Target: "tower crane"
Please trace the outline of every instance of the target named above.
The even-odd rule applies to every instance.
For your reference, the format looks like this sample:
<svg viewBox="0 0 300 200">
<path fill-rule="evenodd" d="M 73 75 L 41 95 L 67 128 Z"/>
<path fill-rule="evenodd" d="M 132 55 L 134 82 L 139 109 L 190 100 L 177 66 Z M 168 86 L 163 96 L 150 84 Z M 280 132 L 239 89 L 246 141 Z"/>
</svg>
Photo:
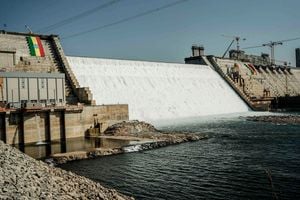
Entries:
<svg viewBox="0 0 300 200">
<path fill-rule="evenodd" d="M 240 36 L 236 36 L 222 35 L 223 37 L 232 38 L 232 40 L 230 44 L 223 55 L 222 58 L 224 58 L 227 53 L 230 49 L 234 42 L 236 42 L 236 50 L 239 51 L 240 51 L 240 47 L 239 42 L 240 44 L 240 40 L 244 41 L 247 39 L 245 38 L 241 38 Z"/>
<path fill-rule="evenodd" d="M 300 38 L 300 37 L 296 37 L 298 38 L 284 39 L 286 40 L 275 41 L 271 41 L 267 43 L 262 44 L 262 45 L 248 47 L 242 48 L 245 49 L 258 48 L 262 47 L 266 47 L 266 46 L 270 48 L 271 52 L 271 64 L 274 65 L 276 60 L 275 59 L 275 46 L 279 45 L 283 45 L 284 42 L 294 41 L 295 40 L 299 40 Z"/>
</svg>

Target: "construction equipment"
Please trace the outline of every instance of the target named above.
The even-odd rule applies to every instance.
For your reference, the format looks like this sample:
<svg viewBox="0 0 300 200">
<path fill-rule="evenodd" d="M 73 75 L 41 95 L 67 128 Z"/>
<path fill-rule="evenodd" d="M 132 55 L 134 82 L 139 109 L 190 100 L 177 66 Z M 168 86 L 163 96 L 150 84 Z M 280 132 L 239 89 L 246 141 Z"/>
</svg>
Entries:
<svg viewBox="0 0 300 200">
<path fill-rule="evenodd" d="M 300 37 L 296 37 L 298 38 L 284 39 L 286 40 L 274 41 L 270 41 L 269 43 L 265 43 L 261 45 L 248 47 L 242 48 L 245 49 L 258 48 L 268 46 L 266 47 L 270 47 L 271 51 L 271 64 L 274 65 L 275 65 L 275 46 L 279 45 L 283 45 L 284 41 L 285 42 L 291 41 L 298 40 L 300 39 Z"/>
<path fill-rule="evenodd" d="M 230 49 L 233 43 L 236 42 L 236 50 L 239 51 L 240 51 L 240 47 L 239 43 L 241 39 L 241 38 L 240 36 L 236 36 L 222 35 L 224 37 L 231 38 L 233 39 L 223 55 L 222 58 L 224 58 L 227 53 Z M 242 38 L 242 41 L 245 41 L 246 39 L 247 38 Z"/>
</svg>

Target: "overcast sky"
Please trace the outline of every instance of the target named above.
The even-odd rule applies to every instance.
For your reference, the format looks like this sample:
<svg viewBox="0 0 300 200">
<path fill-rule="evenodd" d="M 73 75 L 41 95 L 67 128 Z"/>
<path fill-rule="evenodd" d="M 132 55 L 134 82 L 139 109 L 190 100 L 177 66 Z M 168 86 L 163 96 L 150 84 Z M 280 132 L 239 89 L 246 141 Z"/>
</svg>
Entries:
<svg viewBox="0 0 300 200">
<path fill-rule="evenodd" d="M 47 0 L 1 0 L 0 13 L 0 28 L 9 31 L 17 31 L 26 32 L 25 23 L 35 32 L 47 34 L 58 34 L 61 38 L 64 49 L 67 55 L 130 59 L 143 60 L 177 62 L 183 62 L 184 57 L 191 56 L 191 44 L 201 44 L 205 46 L 207 54 L 222 55 L 232 39 L 221 36 L 222 34 L 240 36 L 247 39 L 241 43 L 241 47 L 256 46 L 267 42 L 300 37 L 300 0 L 187 0 L 172 6 L 171 5 L 179 0 Z M 295 65 L 295 48 L 300 47 L 300 39 L 295 41 L 287 42 L 275 49 L 276 59 L 290 62 Z M 269 53 L 271 51 L 266 47 L 248 50 L 249 53 L 259 54 L 263 52 Z M 85 32 L 96 28 L 100 28 L 90 32 Z M 78 33 L 82 33 L 76 36 L 68 37 Z M 155 10 L 161 7 L 165 9 Z"/>
</svg>

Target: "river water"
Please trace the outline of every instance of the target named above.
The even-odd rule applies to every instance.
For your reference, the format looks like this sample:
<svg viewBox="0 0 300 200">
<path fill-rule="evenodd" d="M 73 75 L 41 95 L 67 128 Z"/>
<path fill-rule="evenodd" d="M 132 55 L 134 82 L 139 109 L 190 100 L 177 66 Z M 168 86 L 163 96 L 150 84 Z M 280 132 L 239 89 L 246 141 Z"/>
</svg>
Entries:
<svg viewBox="0 0 300 200">
<path fill-rule="evenodd" d="M 59 167 L 69 170 L 97 181 L 108 187 L 114 188 L 125 194 L 133 196 L 137 199 L 237 199 L 276 199 L 276 195 L 280 199 L 300 199 L 300 126 L 247 121 L 240 117 L 226 117 L 217 119 L 188 121 L 169 126 L 164 126 L 163 129 L 206 133 L 210 139 L 188 143 L 142 152 L 125 154 L 67 163 Z M 269 177 L 266 171 L 271 172 Z"/>
</svg>

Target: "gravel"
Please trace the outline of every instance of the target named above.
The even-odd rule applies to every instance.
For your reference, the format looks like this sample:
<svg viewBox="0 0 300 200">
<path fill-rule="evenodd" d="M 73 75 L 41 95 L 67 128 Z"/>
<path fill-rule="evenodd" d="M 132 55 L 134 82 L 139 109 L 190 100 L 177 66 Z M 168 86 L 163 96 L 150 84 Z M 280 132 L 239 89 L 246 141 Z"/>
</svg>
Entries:
<svg viewBox="0 0 300 200">
<path fill-rule="evenodd" d="M 93 181 L 84 177 L 75 174 L 58 168 L 52 167 L 41 161 L 36 160 L 26 155 L 15 148 L 5 144 L 0 140 L 0 199 L 25 199 L 23 200 L 32 199 L 98 199 L 109 200 L 107 199 L 121 200 L 134 199 L 121 194 L 113 189 L 108 189 Z"/>
</svg>

